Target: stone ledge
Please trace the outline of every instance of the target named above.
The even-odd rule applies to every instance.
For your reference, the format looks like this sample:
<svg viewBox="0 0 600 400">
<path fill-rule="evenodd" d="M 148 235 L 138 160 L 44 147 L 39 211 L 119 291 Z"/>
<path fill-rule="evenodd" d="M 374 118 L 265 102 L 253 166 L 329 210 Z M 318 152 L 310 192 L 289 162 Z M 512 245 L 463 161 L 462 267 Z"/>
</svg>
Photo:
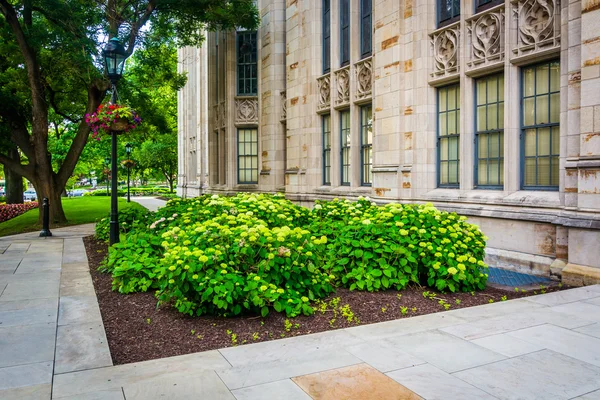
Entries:
<svg viewBox="0 0 600 400">
<path fill-rule="evenodd" d="M 586 286 L 591 285 L 600 284 L 600 268 L 593 267 L 580 265 L 569 263 L 562 271 L 562 281 L 566 284 L 572 286 Z"/>
<path fill-rule="evenodd" d="M 556 279 L 551 272 L 551 266 L 555 260 L 553 257 L 544 256 L 514 251 L 492 248 L 487 247 L 485 251 L 486 254 L 485 261 L 490 266 L 519 272 L 527 274 L 531 274 Z"/>
</svg>

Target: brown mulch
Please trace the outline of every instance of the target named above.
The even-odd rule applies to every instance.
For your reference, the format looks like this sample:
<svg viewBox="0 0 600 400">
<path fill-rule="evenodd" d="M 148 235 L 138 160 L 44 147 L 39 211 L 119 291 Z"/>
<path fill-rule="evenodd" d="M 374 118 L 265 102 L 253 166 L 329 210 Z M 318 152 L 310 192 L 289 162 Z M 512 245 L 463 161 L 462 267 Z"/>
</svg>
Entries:
<svg viewBox="0 0 600 400">
<path fill-rule="evenodd" d="M 289 320 L 292 326 L 285 327 L 286 315 L 272 311 L 266 318 L 250 316 L 228 318 L 207 316 L 197 317 L 187 317 L 168 307 L 157 308 L 157 301 L 153 293 L 140 293 L 124 295 L 112 291 L 112 277 L 108 274 L 101 273 L 96 270 L 107 253 L 107 245 L 90 236 L 84 239 L 92 277 L 98 299 L 112 357 L 115 365 L 186 354 L 232 346 L 306 334 L 365 324 L 380 322 L 445 311 L 444 306 L 439 304 L 440 298 L 450 305 L 451 310 L 533 295 L 533 291 L 527 293 L 502 290 L 490 287 L 483 291 L 470 293 L 441 294 L 428 288 L 418 287 L 407 288 L 401 292 L 389 291 L 375 293 L 351 291 L 340 289 L 325 301 L 329 303 L 323 313 L 317 310 L 313 316 L 300 316 Z M 347 304 L 359 321 L 348 322 L 342 315 L 339 308 Z M 340 297 L 336 316 L 330 300 Z M 547 292 L 564 289 L 565 287 L 543 288 Z M 426 298 L 422 295 L 427 291 L 434 294 L 434 298 Z M 403 314 L 401 307 L 406 307 Z"/>
</svg>

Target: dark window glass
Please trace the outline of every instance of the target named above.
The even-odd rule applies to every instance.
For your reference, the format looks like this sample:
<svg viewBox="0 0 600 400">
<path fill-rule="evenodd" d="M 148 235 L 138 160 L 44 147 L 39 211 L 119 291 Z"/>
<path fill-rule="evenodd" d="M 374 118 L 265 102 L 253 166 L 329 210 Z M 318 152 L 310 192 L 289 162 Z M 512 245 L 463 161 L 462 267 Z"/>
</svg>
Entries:
<svg viewBox="0 0 600 400">
<path fill-rule="evenodd" d="M 341 153 L 341 185 L 350 185 L 351 161 L 351 147 L 350 124 L 350 110 L 345 110 L 340 113 L 340 131 Z"/>
<path fill-rule="evenodd" d="M 361 0 L 361 39 L 360 43 L 361 47 L 361 57 L 367 57 L 371 55 L 372 49 L 372 0 Z"/>
<path fill-rule="evenodd" d="M 257 95 L 257 37 L 256 32 L 237 32 L 237 77 L 238 85 L 237 89 L 238 95 Z"/>
<path fill-rule="evenodd" d="M 504 0 L 476 0 L 476 12 L 480 12 L 500 4 L 504 4 Z"/>
<path fill-rule="evenodd" d="M 323 148 L 323 185 L 331 185 L 331 120 L 330 115 L 322 115 L 322 126 Z"/>
<path fill-rule="evenodd" d="M 528 67 L 522 69 L 522 91 L 523 95 L 521 115 L 522 125 L 522 146 L 523 164 L 521 169 L 523 173 L 522 180 L 522 186 L 526 189 L 557 189 L 559 184 L 559 160 L 560 148 L 559 144 L 560 136 L 559 122 L 560 114 L 560 70 L 559 61 L 552 61 Z"/>
<path fill-rule="evenodd" d="M 254 184 L 258 183 L 258 132 L 256 128 L 250 129 L 238 129 L 238 183 L 243 184 Z"/>
<path fill-rule="evenodd" d="M 460 0 L 437 0 L 438 8 L 438 26 L 443 26 L 452 23 L 456 21 L 460 18 Z"/>
<path fill-rule="evenodd" d="M 350 55 L 350 13 L 349 0 L 340 0 L 340 60 L 341 66 L 345 66 L 349 63 Z"/>
<path fill-rule="evenodd" d="M 372 186 L 372 146 L 373 140 L 372 117 L 372 108 L 371 104 L 361 107 L 361 186 Z"/>
<path fill-rule="evenodd" d="M 438 181 L 440 187 L 459 187 L 459 182 L 460 160 L 459 156 L 460 120 L 460 89 L 459 84 L 455 84 L 438 89 Z"/>
<path fill-rule="evenodd" d="M 330 0 L 323 0 L 323 22 L 322 20 L 323 42 L 322 44 L 323 48 L 323 73 L 326 73 L 330 71 L 330 55 L 331 51 L 330 46 L 331 31 L 330 10 Z"/>
<path fill-rule="evenodd" d="M 503 74 L 497 74 L 476 80 L 476 108 L 475 112 L 476 118 L 476 143 L 475 186 L 485 188 L 502 188 L 504 176 L 504 80 Z"/>
</svg>

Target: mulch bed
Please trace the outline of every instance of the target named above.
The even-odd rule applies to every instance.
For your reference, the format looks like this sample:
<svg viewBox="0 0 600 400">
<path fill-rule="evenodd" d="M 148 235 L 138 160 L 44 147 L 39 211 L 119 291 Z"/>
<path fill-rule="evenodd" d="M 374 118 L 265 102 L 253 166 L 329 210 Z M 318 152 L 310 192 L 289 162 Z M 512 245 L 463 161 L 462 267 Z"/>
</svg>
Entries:
<svg viewBox="0 0 600 400">
<path fill-rule="evenodd" d="M 107 252 L 107 245 L 90 236 L 84 239 L 92 277 L 98 299 L 112 357 L 115 365 L 186 354 L 251 343 L 338 329 L 357 325 L 357 321 L 349 322 L 339 312 L 340 307 L 348 304 L 360 324 L 368 324 L 445 311 L 444 306 L 439 304 L 439 299 L 444 299 L 452 310 L 500 301 L 534 295 L 533 290 L 527 293 L 502 290 L 490 287 L 483 291 L 471 293 L 442 294 L 435 292 L 434 298 L 424 298 L 423 291 L 434 293 L 432 289 L 421 287 L 410 287 L 400 292 L 388 291 L 375 293 L 351 291 L 340 289 L 326 301 L 330 303 L 332 299 L 340 297 L 336 318 L 330 304 L 324 314 L 317 310 L 313 316 L 300 316 L 290 320 L 286 330 L 285 315 L 272 311 L 266 318 L 251 316 L 227 318 L 206 316 L 198 317 L 185 316 L 168 307 L 157 308 L 157 301 L 153 293 L 140 293 L 124 295 L 112 291 L 112 277 L 108 274 L 99 273 L 97 269 Z M 548 292 L 567 288 L 563 286 L 543 289 Z M 401 307 L 406 307 L 403 314 Z"/>
</svg>

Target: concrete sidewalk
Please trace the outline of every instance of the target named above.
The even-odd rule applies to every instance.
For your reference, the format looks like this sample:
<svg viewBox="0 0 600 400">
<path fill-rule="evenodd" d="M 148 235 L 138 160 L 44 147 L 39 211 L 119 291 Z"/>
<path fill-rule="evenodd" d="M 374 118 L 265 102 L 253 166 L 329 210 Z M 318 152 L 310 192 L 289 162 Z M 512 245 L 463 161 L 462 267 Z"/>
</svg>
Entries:
<svg viewBox="0 0 600 400">
<path fill-rule="evenodd" d="M 97 301 L 90 274 L 82 237 L 94 234 L 94 224 L 52 230 L 54 237 L 40 238 L 38 232 L 0 238 L 0 399 L 50 399 L 53 375 L 94 368 L 111 366 L 112 362 Z"/>
<path fill-rule="evenodd" d="M 145 207 L 149 210 L 154 212 L 158 210 L 158 209 L 166 204 L 166 201 L 155 197 L 133 197 L 133 195 L 130 199 L 141 205 Z"/>
<path fill-rule="evenodd" d="M 29 234 L 0 239 L 0 317 L 0 399 L 99 399 L 244 399 L 461 399 L 600 399 L 600 285 L 400 320 L 125 365 L 112 366 L 81 238 L 92 230 L 67 228 L 55 232 L 55 238 L 41 239 Z"/>
</svg>

